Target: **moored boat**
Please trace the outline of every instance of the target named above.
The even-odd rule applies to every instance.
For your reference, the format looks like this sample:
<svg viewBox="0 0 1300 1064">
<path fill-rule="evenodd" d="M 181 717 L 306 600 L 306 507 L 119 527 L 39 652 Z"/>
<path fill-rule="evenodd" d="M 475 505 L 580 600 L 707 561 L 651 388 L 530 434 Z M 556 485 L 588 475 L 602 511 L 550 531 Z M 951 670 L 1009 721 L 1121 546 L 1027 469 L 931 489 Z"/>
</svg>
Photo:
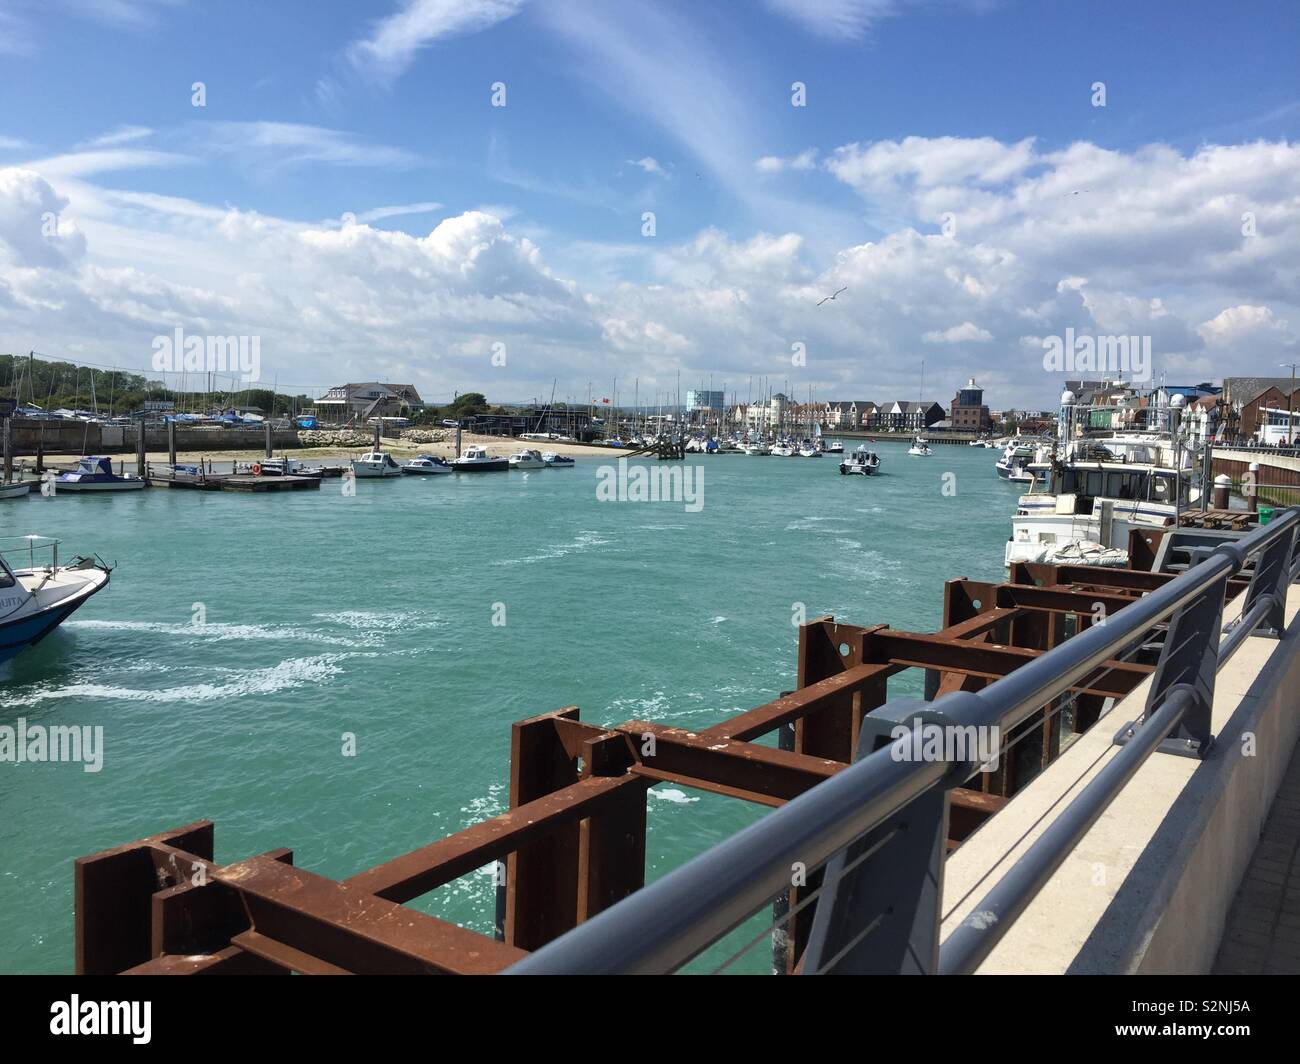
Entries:
<svg viewBox="0 0 1300 1064">
<path fill-rule="evenodd" d="M 143 489 L 148 483 L 140 477 L 113 473 L 111 458 L 104 456 L 85 456 L 80 459 L 76 470 L 62 473 L 49 481 L 53 489 L 51 494 L 98 492 L 111 492 Z"/>
<path fill-rule="evenodd" d="M 531 449 L 526 449 L 515 453 L 508 458 L 509 468 L 525 470 L 546 468 L 541 452 Z"/>
<path fill-rule="evenodd" d="M 351 467 L 356 477 L 378 478 L 398 476 L 402 475 L 402 468 L 388 453 L 375 451 L 364 454 L 358 459 L 352 460 Z"/>
<path fill-rule="evenodd" d="M 0 499 L 4 499 L 24 497 L 29 494 L 32 482 L 24 481 L 14 483 L 0 484 Z"/>
<path fill-rule="evenodd" d="M 913 439 L 912 445 L 909 448 L 907 454 L 911 456 L 916 456 L 927 457 L 933 454 L 927 440 L 919 436 Z"/>
<path fill-rule="evenodd" d="M 449 462 L 441 457 L 425 454 L 421 454 L 409 460 L 402 468 L 403 474 L 418 475 L 429 475 L 450 474 L 452 470 Z"/>
<path fill-rule="evenodd" d="M 575 460 L 571 457 L 550 451 L 542 452 L 542 459 L 547 468 L 570 468 L 575 466 Z"/>
<path fill-rule="evenodd" d="M 464 454 L 450 462 L 452 470 L 459 473 L 502 471 L 508 470 L 510 466 L 507 459 L 490 455 L 482 445 L 471 445 L 466 450 Z"/>
</svg>

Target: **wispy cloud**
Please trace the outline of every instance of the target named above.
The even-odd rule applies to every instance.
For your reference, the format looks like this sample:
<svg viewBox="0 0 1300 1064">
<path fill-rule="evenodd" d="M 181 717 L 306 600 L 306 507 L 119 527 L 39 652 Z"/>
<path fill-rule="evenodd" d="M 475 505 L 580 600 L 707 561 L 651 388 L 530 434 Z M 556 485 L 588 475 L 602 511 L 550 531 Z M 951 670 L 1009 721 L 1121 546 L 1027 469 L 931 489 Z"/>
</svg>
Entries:
<svg viewBox="0 0 1300 1064">
<path fill-rule="evenodd" d="M 669 176 L 667 172 L 655 158 L 647 156 L 637 160 L 627 160 L 628 164 L 641 168 L 645 173 L 666 178 Z"/>
<path fill-rule="evenodd" d="M 0 150 L 21 150 L 30 146 L 26 141 L 16 138 L 0 135 Z"/>
<path fill-rule="evenodd" d="M 307 124 L 266 121 L 242 122 L 223 121 L 204 126 L 203 142 L 222 154 L 253 153 L 272 156 L 276 164 L 323 163 L 346 166 L 378 166 L 411 167 L 419 162 L 418 156 L 404 149 L 373 143 L 353 133 Z"/>
<path fill-rule="evenodd" d="M 422 202 L 402 205 L 383 206 L 370 209 L 357 215 L 357 221 L 363 223 L 383 220 L 388 218 L 428 213 L 440 210 L 444 205 L 437 202 Z"/>
<path fill-rule="evenodd" d="M 60 5 L 72 12 L 106 24 L 135 28 L 145 28 L 156 24 L 163 10 L 183 6 L 186 0 L 60 0 Z"/>
<path fill-rule="evenodd" d="M 137 149 L 108 148 L 71 152 L 32 161 L 22 164 L 48 178 L 78 178 L 100 173 L 184 165 L 195 162 L 194 157 L 178 153 Z"/>
<path fill-rule="evenodd" d="M 85 143 L 85 147 L 112 147 L 146 138 L 152 135 L 153 130 L 146 127 L 131 125 L 124 125 L 92 139 Z"/>
<path fill-rule="evenodd" d="M 757 170 L 761 173 L 776 173 L 788 170 L 801 171 L 809 171 L 815 169 L 817 165 L 817 151 L 811 148 L 793 157 L 764 156 L 758 159 L 755 165 Z"/>
<path fill-rule="evenodd" d="M 441 39 L 480 31 L 512 17 L 522 9 L 527 0 L 403 0 L 400 9 L 375 23 L 369 35 L 347 47 L 347 54 L 354 66 L 383 80 L 391 80 L 403 73 L 422 49 Z"/>
</svg>

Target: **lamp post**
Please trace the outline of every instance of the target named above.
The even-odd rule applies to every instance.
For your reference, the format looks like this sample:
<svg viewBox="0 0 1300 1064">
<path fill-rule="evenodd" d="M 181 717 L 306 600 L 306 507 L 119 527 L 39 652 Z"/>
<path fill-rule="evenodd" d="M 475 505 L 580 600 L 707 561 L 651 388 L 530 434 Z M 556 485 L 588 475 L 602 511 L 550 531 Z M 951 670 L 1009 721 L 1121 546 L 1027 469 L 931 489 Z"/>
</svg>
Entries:
<svg viewBox="0 0 1300 1064">
<path fill-rule="evenodd" d="M 1294 439 L 1292 419 L 1293 405 L 1295 386 L 1295 378 L 1297 363 L 1292 362 L 1280 364 L 1281 368 L 1290 368 L 1291 372 L 1291 385 L 1288 396 L 1287 447 L 1294 445 Z"/>
</svg>

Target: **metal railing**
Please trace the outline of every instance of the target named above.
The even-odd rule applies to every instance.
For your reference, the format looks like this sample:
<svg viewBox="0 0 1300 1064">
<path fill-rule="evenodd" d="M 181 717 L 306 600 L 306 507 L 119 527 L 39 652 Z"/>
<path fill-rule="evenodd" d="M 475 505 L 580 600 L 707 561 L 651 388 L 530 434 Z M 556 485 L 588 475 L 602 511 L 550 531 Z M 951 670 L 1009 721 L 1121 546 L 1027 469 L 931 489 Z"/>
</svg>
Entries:
<svg viewBox="0 0 1300 1064">
<path fill-rule="evenodd" d="M 799 970 L 805 973 L 969 973 L 975 970 L 1148 757 L 1155 751 L 1205 758 L 1212 750 L 1211 715 L 1215 674 L 1252 633 L 1282 635 L 1287 588 L 1300 572 L 1295 558 L 1300 508 L 1289 509 L 1243 538 L 1205 551 L 1189 570 L 978 692 L 953 692 L 933 701 L 891 701 L 867 714 L 854 763 L 743 830 L 531 954 L 507 974 L 660 974 L 676 971 L 791 888 L 793 869 L 822 870 L 822 880 Z M 1110 662 L 1150 639 L 1155 628 L 1168 622 L 1143 715 L 1119 730 L 1115 756 L 1000 879 L 940 946 L 943 863 L 947 847 L 947 791 L 964 783 L 979 767 L 969 761 L 909 760 L 910 734 L 897 739 L 899 724 L 1012 730 Z M 1223 629 L 1222 614 L 1229 582 L 1254 561 L 1239 621 Z"/>
</svg>

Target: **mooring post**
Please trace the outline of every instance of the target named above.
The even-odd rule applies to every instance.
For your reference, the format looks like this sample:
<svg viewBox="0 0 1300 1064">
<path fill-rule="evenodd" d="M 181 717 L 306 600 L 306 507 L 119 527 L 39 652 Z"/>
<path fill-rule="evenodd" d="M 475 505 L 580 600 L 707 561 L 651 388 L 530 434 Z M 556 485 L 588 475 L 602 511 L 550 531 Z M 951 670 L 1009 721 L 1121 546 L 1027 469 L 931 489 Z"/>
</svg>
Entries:
<svg viewBox="0 0 1300 1064">
<path fill-rule="evenodd" d="M 8 484 L 12 479 L 12 460 L 11 417 L 4 417 L 3 422 L 3 481 Z"/>
<path fill-rule="evenodd" d="M 373 451 L 379 451 L 381 447 L 381 440 L 382 422 L 376 418 L 373 437 Z"/>
<path fill-rule="evenodd" d="M 137 474 L 143 479 L 147 474 L 147 461 L 146 457 L 147 447 L 145 421 L 142 416 L 136 423 Z"/>
<path fill-rule="evenodd" d="M 524 846 L 508 857 L 505 942 L 524 950 L 535 950 L 577 925 L 580 824 L 574 821 L 557 829 L 545 837 Z M 556 718 L 578 719 L 578 707 L 571 707 L 516 723 L 512 727 L 509 806 L 513 809 L 577 783 L 579 778 L 574 759 L 566 750 L 556 729 Z"/>
<path fill-rule="evenodd" d="M 177 464 L 176 443 L 176 425 L 174 420 L 168 418 L 167 425 L 168 446 L 169 456 L 169 462 L 173 473 Z"/>
<path fill-rule="evenodd" d="M 265 422 L 265 457 L 269 459 L 273 457 L 273 438 L 271 421 L 268 418 Z"/>
<path fill-rule="evenodd" d="M 1260 466 L 1258 462 L 1251 462 L 1248 467 L 1247 488 L 1245 495 L 1248 510 L 1253 513 L 1258 511 L 1258 482 Z"/>
<path fill-rule="evenodd" d="M 462 429 L 459 423 L 457 423 L 455 431 L 455 457 L 461 457 L 462 435 Z"/>
<path fill-rule="evenodd" d="M 36 454 L 36 471 L 39 476 L 44 470 L 43 432 L 42 426 L 42 435 L 38 440 Z"/>
</svg>

